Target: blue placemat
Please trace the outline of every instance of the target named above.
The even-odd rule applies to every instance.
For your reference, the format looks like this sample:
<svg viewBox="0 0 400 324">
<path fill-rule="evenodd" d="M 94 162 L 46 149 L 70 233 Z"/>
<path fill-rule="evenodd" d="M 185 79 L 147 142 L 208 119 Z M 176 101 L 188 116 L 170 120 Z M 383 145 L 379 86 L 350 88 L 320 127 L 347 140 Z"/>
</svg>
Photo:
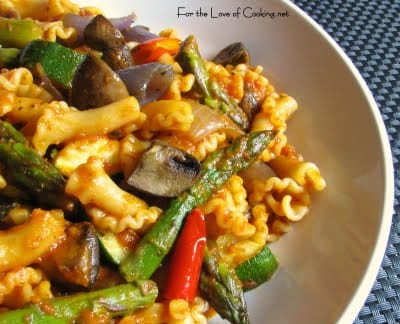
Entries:
<svg viewBox="0 0 400 324">
<path fill-rule="evenodd" d="M 351 59 L 366 81 L 377 103 L 383 118 L 389 137 L 392 150 L 395 173 L 395 192 L 394 213 L 389 241 L 382 264 L 372 289 L 364 305 L 355 320 L 354 324 L 369 323 L 400 323 L 400 180 L 399 164 L 400 154 L 400 49 L 400 0 L 382 1 L 356 0 L 352 1 L 338 0 L 311 1 L 307 0 L 291 0 L 298 6 L 306 12 L 330 34 Z"/>
</svg>

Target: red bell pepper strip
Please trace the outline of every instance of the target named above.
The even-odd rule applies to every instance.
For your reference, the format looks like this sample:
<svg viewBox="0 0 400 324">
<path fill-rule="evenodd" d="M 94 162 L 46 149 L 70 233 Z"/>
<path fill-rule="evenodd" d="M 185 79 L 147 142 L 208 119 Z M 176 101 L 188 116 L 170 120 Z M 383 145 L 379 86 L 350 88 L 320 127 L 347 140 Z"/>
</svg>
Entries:
<svg viewBox="0 0 400 324">
<path fill-rule="evenodd" d="M 134 63 L 138 65 L 157 61 L 162 54 L 167 53 L 174 55 L 179 51 L 180 44 L 180 40 L 175 38 L 167 38 L 162 37 L 149 40 L 139 44 L 133 48 L 131 52 L 133 57 Z"/>
<path fill-rule="evenodd" d="M 166 286 L 163 295 L 165 299 L 169 300 L 176 299 L 183 299 L 189 301 L 193 301 L 197 294 L 199 280 L 203 259 L 206 242 L 206 228 L 204 215 L 200 209 L 195 208 L 187 217 L 184 227 L 175 245 L 169 265 Z"/>
</svg>

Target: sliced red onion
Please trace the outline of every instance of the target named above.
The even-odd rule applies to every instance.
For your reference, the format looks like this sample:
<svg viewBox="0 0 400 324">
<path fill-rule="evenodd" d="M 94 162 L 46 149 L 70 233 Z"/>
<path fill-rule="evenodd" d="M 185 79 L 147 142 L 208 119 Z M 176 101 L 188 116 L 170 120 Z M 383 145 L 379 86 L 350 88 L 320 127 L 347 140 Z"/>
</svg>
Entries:
<svg viewBox="0 0 400 324">
<path fill-rule="evenodd" d="M 216 111 L 205 105 L 201 104 L 198 101 L 187 99 L 184 100 L 192 106 L 193 121 L 187 135 L 195 142 L 200 140 L 204 137 L 210 134 L 217 132 L 222 132 L 226 133 L 230 137 L 235 137 L 243 133 L 243 132 L 236 123 L 233 122 L 230 118 L 223 114 Z"/>
<path fill-rule="evenodd" d="M 239 173 L 239 176 L 243 179 L 243 183 L 245 188 L 250 188 L 252 185 L 254 180 L 258 180 L 263 181 L 267 180 L 268 178 L 276 176 L 275 172 L 265 163 L 261 161 L 255 161 L 250 167 Z"/>
<path fill-rule="evenodd" d="M 168 89 L 174 77 L 174 73 L 172 67 L 169 65 L 156 62 L 133 66 L 128 68 L 116 71 L 119 76 L 124 82 L 128 90 L 130 95 L 135 96 L 141 106 L 142 105 L 158 99 L 163 96 Z"/>
<path fill-rule="evenodd" d="M 133 26 L 128 27 L 130 28 L 122 29 L 121 31 L 124 36 L 127 42 L 131 41 L 139 43 L 152 39 L 159 38 L 159 36 L 149 31 L 149 28 L 146 27 L 141 25 L 137 25 Z"/>
<path fill-rule="evenodd" d="M 70 13 L 68 13 L 63 16 L 63 25 L 66 27 L 72 27 L 76 29 L 78 33 L 78 35 L 82 35 L 83 31 L 87 25 L 91 20 L 94 16 L 81 16 L 76 14 Z"/>
<path fill-rule="evenodd" d="M 109 20 L 113 25 L 113 26 L 121 31 L 128 28 L 136 21 L 137 17 L 137 16 L 134 11 L 132 13 L 126 16 L 115 18 L 108 18 Z"/>
</svg>

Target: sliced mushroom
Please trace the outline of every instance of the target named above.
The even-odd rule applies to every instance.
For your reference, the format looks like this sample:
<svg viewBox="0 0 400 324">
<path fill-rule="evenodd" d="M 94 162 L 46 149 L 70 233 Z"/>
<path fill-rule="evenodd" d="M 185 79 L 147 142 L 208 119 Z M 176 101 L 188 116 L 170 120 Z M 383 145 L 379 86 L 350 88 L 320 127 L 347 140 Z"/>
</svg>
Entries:
<svg viewBox="0 0 400 324">
<path fill-rule="evenodd" d="M 245 47 L 241 42 L 237 42 L 230 45 L 229 45 L 223 49 L 214 57 L 213 61 L 218 64 L 224 65 L 235 65 L 233 66 L 243 63 L 248 65 L 250 61 L 250 57 L 249 53 Z"/>
<path fill-rule="evenodd" d="M 76 107 L 83 110 L 87 109 L 100 107 L 125 98 L 129 96 L 129 93 L 124 83 L 116 73 L 102 60 L 98 57 L 92 54 L 89 54 L 76 73 L 72 84 L 71 97 L 71 104 Z"/>
<path fill-rule="evenodd" d="M 137 189 L 157 196 L 168 197 L 174 197 L 191 186 L 196 180 L 200 174 L 201 168 L 201 164 L 196 158 L 182 150 L 159 142 L 155 142 L 152 147 L 143 154 L 137 166 L 127 180 L 127 184 Z"/>
<path fill-rule="evenodd" d="M 103 51 L 103 55 L 102 58 L 110 67 L 114 71 L 131 67 L 133 65 L 131 52 L 127 46 L 121 46 L 123 47 L 119 47 L 109 48 Z"/>
<path fill-rule="evenodd" d="M 249 88 L 245 88 L 244 90 L 244 94 L 241 101 L 239 105 L 242 109 L 250 121 L 252 120 L 254 116 L 258 113 L 261 108 L 261 104 L 263 101 L 264 97 L 260 99 L 257 99 L 253 92 Z"/>
<path fill-rule="evenodd" d="M 122 34 L 109 20 L 102 15 L 96 15 L 90 22 L 83 31 L 85 43 L 96 50 L 103 52 L 103 60 L 114 70 L 126 68 L 133 65 L 133 62 L 131 54 Z"/>
<path fill-rule="evenodd" d="M 95 230 L 90 222 L 82 222 L 78 223 L 71 223 L 66 230 L 66 239 L 47 255 L 42 261 L 40 266 L 50 278 L 62 286 L 72 286 L 75 288 L 81 287 L 86 288 L 90 288 L 96 281 L 99 273 L 100 259 L 99 245 Z"/>
<path fill-rule="evenodd" d="M 125 43 L 124 38 L 120 31 L 114 27 L 108 19 L 102 15 L 97 15 L 91 20 L 85 28 L 83 33 L 85 41 L 89 46 L 93 48 L 101 51 L 107 48 L 118 47 L 122 46 Z"/>
</svg>

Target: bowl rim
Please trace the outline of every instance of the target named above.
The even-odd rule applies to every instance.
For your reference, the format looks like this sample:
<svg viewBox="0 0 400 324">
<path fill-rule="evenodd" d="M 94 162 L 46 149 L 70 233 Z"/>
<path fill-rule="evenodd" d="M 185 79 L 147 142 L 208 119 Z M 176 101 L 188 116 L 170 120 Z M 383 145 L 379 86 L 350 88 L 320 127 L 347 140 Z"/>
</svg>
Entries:
<svg viewBox="0 0 400 324">
<path fill-rule="evenodd" d="M 345 64 L 357 81 L 368 103 L 369 108 L 373 116 L 376 123 L 380 139 L 383 155 L 385 190 L 381 221 L 376 242 L 366 269 L 349 303 L 339 317 L 337 323 L 343 324 L 353 322 L 356 318 L 365 302 L 368 295 L 371 291 L 381 265 L 389 239 L 393 214 L 394 198 L 394 172 L 391 147 L 387 131 L 377 104 L 366 82 L 359 71 L 351 60 L 340 46 L 326 30 L 320 25 L 313 18 L 294 3 L 289 0 L 278 0 L 289 8 L 298 15 L 317 32 L 318 32 Z"/>
</svg>

